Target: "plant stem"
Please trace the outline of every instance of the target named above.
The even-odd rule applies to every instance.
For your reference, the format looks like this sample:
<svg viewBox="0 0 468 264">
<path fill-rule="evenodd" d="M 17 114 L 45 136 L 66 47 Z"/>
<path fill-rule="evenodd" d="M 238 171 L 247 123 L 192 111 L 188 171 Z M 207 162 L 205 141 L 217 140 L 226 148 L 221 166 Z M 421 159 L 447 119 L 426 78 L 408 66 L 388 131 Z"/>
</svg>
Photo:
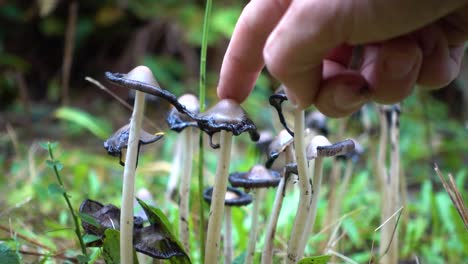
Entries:
<svg viewBox="0 0 468 264">
<path fill-rule="evenodd" d="M 233 249 L 232 242 L 232 228 L 231 209 L 228 205 L 225 210 L 225 224 L 224 245 L 224 255 L 225 255 L 224 259 L 224 263 L 227 264 L 231 264 L 232 262 Z"/>
<path fill-rule="evenodd" d="M 303 233 L 306 226 L 307 217 L 310 211 L 311 195 L 311 188 L 309 180 L 305 151 L 304 132 L 304 111 L 302 110 L 296 109 L 294 115 L 294 134 L 295 152 L 298 170 L 300 193 L 299 203 L 290 239 L 288 243 L 287 256 L 287 263 L 296 263 L 301 256 L 299 255 L 300 251 L 299 247 L 302 242 Z"/>
<path fill-rule="evenodd" d="M 232 133 L 221 129 L 220 144 L 220 156 L 217 167 L 213 190 L 210 211 L 207 234 L 207 239 L 205 251 L 205 264 L 218 263 L 218 255 L 220 244 L 220 234 L 224 208 L 225 195 L 227 190 L 228 176 L 230 161 L 230 157 L 232 141 Z"/>
<path fill-rule="evenodd" d="M 63 182 L 60 175 L 58 167 L 57 167 L 55 158 L 53 154 L 53 150 L 50 141 L 48 144 L 48 150 L 50 158 L 53 164 L 53 168 L 56 178 L 60 185 L 63 191 L 63 193 L 62 194 L 65 200 L 74 223 L 74 227 L 75 227 L 74 231 L 79 241 L 80 247 L 83 254 L 83 255 L 87 256 L 86 248 L 84 242 L 82 238 L 81 230 L 79 225 L 79 221 L 74 209 L 69 199 L 69 196 L 65 189 Z"/>
<path fill-rule="evenodd" d="M 260 201 L 262 193 L 262 189 L 257 189 L 259 190 L 253 190 L 254 194 L 254 198 L 253 209 L 251 213 L 252 215 L 252 220 L 251 227 L 249 233 L 249 240 L 248 244 L 247 253 L 244 263 L 249 264 L 253 263 L 253 261 L 255 253 L 255 247 L 257 238 L 258 220 L 259 209 Z"/>
<path fill-rule="evenodd" d="M 172 200 L 178 184 L 181 172 L 181 162 L 184 158 L 182 153 L 184 152 L 183 147 L 187 145 L 181 140 L 177 140 L 175 143 L 175 152 L 172 163 L 171 172 L 169 176 L 169 178 L 166 191 L 166 198 L 167 202 Z"/>
<path fill-rule="evenodd" d="M 128 145 L 123 177 L 123 184 L 120 223 L 120 253 L 121 263 L 125 264 L 129 264 L 133 263 L 133 210 L 135 175 L 138 152 L 139 138 L 143 116 L 145 100 L 145 94 L 136 90 L 134 108 L 130 122 Z"/>
<path fill-rule="evenodd" d="M 189 218 L 190 185 L 192 171 L 193 149 L 194 149 L 193 142 L 193 128 L 188 126 L 182 133 L 183 141 L 182 145 L 186 148 L 183 156 L 183 162 L 181 171 L 183 173 L 181 178 L 179 194 L 180 198 L 179 213 L 179 235 L 182 243 L 187 254 L 189 254 L 190 248 Z"/>
<path fill-rule="evenodd" d="M 202 41 L 201 46 L 200 69 L 199 92 L 200 112 L 203 112 L 205 108 L 205 101 L 206 79 L 206 63 L 207 51 L 208 37 L 210 25 L 210 21 L 212 5 L 212 0 L 207 0 L 206 2 L 203 26 Z M 205 239 L 204 216 L 204 212 L 203 207 L 204 203 L 203 198 L 203 164 L 204 166 L 203 132 L 200 130 L 199 139 L 198 171 L 198 201 L 200 210 L 199 211 L 199 230 L 201 259 L 205 259 L 204 252 L 205 254 Z"/>
</svg>

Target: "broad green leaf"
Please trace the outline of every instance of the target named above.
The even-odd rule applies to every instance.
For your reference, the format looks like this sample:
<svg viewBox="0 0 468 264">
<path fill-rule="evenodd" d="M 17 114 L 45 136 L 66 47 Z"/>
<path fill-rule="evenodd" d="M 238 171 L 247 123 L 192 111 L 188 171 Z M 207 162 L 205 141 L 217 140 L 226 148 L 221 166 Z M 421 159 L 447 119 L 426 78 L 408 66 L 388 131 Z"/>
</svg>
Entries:
<svg viewBox="0 0 468 264">
<path fill-rule="evenodd" d="M 177 264 L 182 263 L 191 263 L 190 259 L 183 249 L 181 244 L 173 233 L 169 221 L 163 212 L 159 209 L 148 205 L 141 200 L 137 198 L 137 201 L 144 210 L 148 218 L 151 225 L 140 230 L 135 234 L 134 241 L 137 251 L 148 254 L 154 254 L 162 256 L 166 256 L 176 254 L 183 254 L 183 256 L 173 256 L 168 259 L 169 263 Z"/>
<path fill-rule="evenodd" d="M 120 240 L 120 232 L 114 229 L 106 229 L 105 232 L 105 236 L 103 244 L 103 256 L 106 263 L 107 264 L 120 264 L 120 244 L 119 246 Z"/>
<path fill-rule="evenodd" d="M 101 239 L 100 237 L 90 234 L 85 234 L 83 237 L 83 242 L 86 244 L 91 243 L 93 242 Z"/>
<path fill-rule="evenodd" d="M 331 257 L 330 255 L 322 255 L 320 256 L 316 256 L 304 258 L 299 261 L 298 264 L 327 264 Z"/>
<path fill-rule="evenodd" d="M 80 126 L 81 127 L 86 129 L 96 136 L 101 139 L 105 139 L 112 133 L 108 122 L 105 121 L 93 116 L 88 113 L 76 108 L 66 107 L 61 107 L 54 113 L 57 118 L 72 122 Z"/>
<path fill-rule="evenodd" d="M 2 244 L 0 244 L 0 262 L 6 264 L 19 264 L 20 262 L 20 257 L 15 250 L 13 250 L 6 245 Z"/>
<path fill-rule="evenodd" d="M 63 195 L 64 191 L 63 187 L 58 184 L 54 183 L 50 184 L 49 183 L 48 190 L 49 194 L 52 195 Z"/>
<path fill-rule="evenodd" d="M 88 214 L 80 212 L 78 212 L 78 215 L 81 220 L 89 224 L 95 226 L 93 227 L 101 228 L 101 226 L 96 219 L 92 216 Z"/>
</svg>

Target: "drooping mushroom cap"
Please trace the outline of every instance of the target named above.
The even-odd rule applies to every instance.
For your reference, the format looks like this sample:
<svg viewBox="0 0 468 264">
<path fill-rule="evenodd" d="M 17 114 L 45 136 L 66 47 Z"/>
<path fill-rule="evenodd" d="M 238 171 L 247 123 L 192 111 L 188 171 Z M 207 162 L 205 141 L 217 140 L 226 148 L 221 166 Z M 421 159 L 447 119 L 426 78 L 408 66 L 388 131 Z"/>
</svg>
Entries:
<svg viewBox="0 0 468 264">
<path fill-rule="evenodd" d="M 285 151 L 287 147 L 291 145 L 293 141 L 293 138 L 287 130 L 283 129 L 279 133 L 273 140 L 270 145 L 268 149 L 268 157 L 265 167 L 270 168 L 273 164 L 273 163 L 278 157 L 281 153 Z"/>
<path fill-rule="evenodd" d="M 180 113 L 175 107 L 172 107 L 166 119 L 168 125 L 170 129 L 175 131 L 180 132 L 187 127 L 191 126 L 194 127 L 198 126 L 196 121 L 185 114 Z M 178 102 L 185 106 L 187 110 L 193 113 L 198 114 L 200 110 L 200 105 L 197 97 L 191 94 L 184 94 L 178 98 Z"/>
<path fill-rule="evenodd" d="M 255 165 L 247 172 L 234 172 L 229 175 L 229 181 L 233 187 L 242 187 L 246 189 L 259 188 L 275 187 L 279 184 L 281 177 L 280 173 L 276 171 L 272 170 L 268 170 L 265 166 L 261 165 Z"/>
<path fill-rule="evenodd" d="M 228 206 L 244 206 L 250 204 L 252 201 L 252 196 L 246 193 L 245 193 L 238 189 L 231 187 L 227 186 L 227 191 L 225 195 L 225 205 Z M 209 204 L 211 204 L 212 200 L 213 187 L 210 187 L 204 190 L 203 196 L 204 200 Z"/>
<path fill-rule="evenodd" d="M 80 213 L 85 214 L 93 218 L 99 226 L 94 225 L 85 221 L 82 221 L 82 226 L 86 233 L 102 237 L 106 229 L 114 229 L 119 230 L 120 226 L 120 209 L 115 206 L 111 204 L 105 206 L 97 201 L 86 199 L 81 203 L 79 210 Z M 140 217 L 134 217 L 134 228 L 143 228 L 143 219 Z"/>
<path fill-rule="evenodd" d="M 155 86 L 159 86 L 152 72 L 148 67 L 144 66 L 137 66 L 129 72 L 123 76 L 123 77 L 127 79 L 149 84 Z"/>
<path fill-rule="evenodd" d="M 120 156 L 123 149 L 127 148 L 128 144 L 130 125 L 128 124 L 119 129 L 104 142 L 104 147 L 110 155 L 115 156 Z M 141 129 L 139 139 L 140 144 L 146 145 L 157 141 L 163 137 L 164 133 L 151 134 Z"/>
<path fill-rule="evenodd" d="M 328 157 L 340 155 L 343 155 L 354 150 L 354 141 L 350 139 L 338 142 L 334 144 L 331 144 L 326 137 L 322 136 L 315 136 L 312 140 L 310 144 L 306 148 L 306 156 L 308 160 L 314 159 L 318 157 Z"/>
<path fill-rule="evenodd" d="M 259 139 L 256 143 L 257 148 L 259 149 L 261 153 L 267 153 L 269 146 L 273 140 L 274 138 L 274 137 L 273 133 L 269 130 L 261 130 L 263 131 L 259 131 Z"/>
<path fill-rule="evenodd" d="M 288 99 L 285 92 L 283 87 L 281 86 L 276 92 L 269 97 L 269 102 L 275 109 L 277 111 L 280 122 L 291 136 L 294 136 L 294 132 L 290 129 L 286 121 L 286 120 L 285 116 L 283 112 L 282 105 L 283 102 L 288 100 Z"/>
<path fill-rule="evenodd" d="M 351 159 L 354 163 L 358 162 L 361 157 L 365 151 L 363 146 L 357 142 L 355 140 L 354 142 L 354 150 L 347 153 L 343 155 L 337 155 L 337 159 L 342 159 L 346 160 Z"/>
<path fill-rule="evenodd" d="M 230 132 L 237 136 L 245 132 L 249 132 L 250 138 L 254 141 L 258 141 L 259 137 L 255 124 L 250 120 L 246 113 L 236 101 L 229 99 L 223 99 L 206 111 L 198 115 L 197 120 L 200 129 L 207 133 L 210 137 L 210 143 L 213 148 L 220 147 L 211 143 L 211 138 L 213 134 L 222 130 L 225 130 Z"/>
</svg>

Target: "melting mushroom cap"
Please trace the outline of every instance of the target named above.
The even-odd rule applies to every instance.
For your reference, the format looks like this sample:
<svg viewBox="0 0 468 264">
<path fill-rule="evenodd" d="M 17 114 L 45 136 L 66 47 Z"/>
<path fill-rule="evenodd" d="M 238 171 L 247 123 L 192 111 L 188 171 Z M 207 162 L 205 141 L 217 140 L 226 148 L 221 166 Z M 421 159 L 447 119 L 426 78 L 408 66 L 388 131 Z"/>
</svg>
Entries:
<svg viewBox="0 0 468 264">
<path fill-rule="evenodd" d="M 280 153 L 284 152 L 287 147 L 292 144 L 293 140 L 293 138 L 287 130 L 283 129 L 279 133 L 273 140 L 269 146 L 268 151 L 268 158 L 265 166 L 268 168 L 272 168 L 271 167 L 280 154 Z"/>
<path fill-rule="evenodd" d="M 247 172 L 239 173 L 241 172 L 235 172 L 229 175 L 229 180 L 232 186 L 237 187 L 242 187 L 247 189 L 256 188 L 261 188 L 274 187 L 278 185 L 280 181 L 281 177 L 280 173 L 272 170 L 268 170 L 265 166 L 261 165 L 255 165 Z"/>
<path fill-rule="evenodd" d="M 332 144 L 325 137 L 321 136 L 317 136 L 312 139 L 312 142 L 307 146 L 306 151 L 306 155 L 309 160 L 319 157 L 328 157 L 342 155 L 353 151 L 355 147 L 354 140 L 348 139 Z"/>
<path fill-rule="evenodd" d="M 196 128 L 198 125 L 196 121 L 185 114 L 181 113 L 174 107 L 172 107 L 166 119 L 168 125 L 169 125 L 170 129 L 175 131 L 180 132 L 187 127 L 191 126 Z M 200 110 L 200 105 L 197 97 L 191 94 L 185 94 L 178 98 L 178 102 L 183 105 L 184 105 L 187 110 L 195 114 L 198 114 Z"/>
<path fill-rule="evenodd" d="M 225 130 L 230 132 L 237 136 L 245 132 L 249 132 L 250 136 L 253 141 L 258 141 L 259 137 L 255 124 L 250 120 L 245 112 L 238 103 L 230 99 L 222 99 L 215 105 L 206 111 L 197 116 L 197 122 L 200 128 L 210 136 L 210 144 L 214 149 L 220 146 L 212 144 L 211 139 L 213 134 L 222 130 Z"/>
<path fill-rule="evenodd" d="M 361 156 L 363 155 L 364 151 L 364 147 L 360 144 L 358 142 L 354 141 L 354 150 L 347 153 L 343 155 L 339 155 L 338 154 L 337 159 L 345 159 L 343 160 L 351 159 L 353 163 L 354 162 L 358 162 Z"/>
<path fill-rule="evenodd" d="M 225 197 L 225 205 L 228 206 L 244 206 L 250 204 L 252 201 L 252 196 L 246 193 L 245 193 L 238 189 L 231 187 L 227 186 L 227 191 Z M 204 200 L 208 203 L 211 204 L 212 199 L 213 187 L 210 187 L 204 190 L 203 196 Z"/>
<path fill-rule="evenodd" d="M 130 125 L 128 124 L 119 129 L 107 139 L 104 143 L 104 147 L 110 155 L 115 156 L 120 156 L 123 149 L 127 148 L 128 144 Z M 157 141 L 163 137 L 163 134 L 159 133 L 154 135 L 147 132 L 141 129 L 139 139 L 140 144 L 146 145 Z"/>
</svg>

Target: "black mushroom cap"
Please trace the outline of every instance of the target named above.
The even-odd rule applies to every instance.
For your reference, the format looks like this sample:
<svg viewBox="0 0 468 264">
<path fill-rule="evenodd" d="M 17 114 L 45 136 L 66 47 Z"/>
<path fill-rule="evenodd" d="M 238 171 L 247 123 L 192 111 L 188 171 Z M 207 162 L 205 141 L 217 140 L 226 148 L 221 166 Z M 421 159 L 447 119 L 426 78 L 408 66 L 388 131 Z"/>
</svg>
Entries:
<svg viewBox="0 0 468 264">
<path fill-rule="evenodd" d="M 89 223 L 85 221 L 81 221 L 83 228 L 87 234 L 91 234 L 102 238 L 106 229 L 113 229 L 120 230 L 120 209 L 115 206 L 111 204 L 105 206 L 97 201 L 86 199 L 81 204 L 79 210 L 80 214 L 85 214 L 94 219 L 95 223 Z M 143 228 L 143 218 L 136 216 L 138 217 L 134 217 L 134 228 L 139 229 Z M 99 241 L 96 245 L 96 243 L 92 244 L 92 246 L 99 246 Z M 96 227 L 96 223 L 98 224 Z"/>
<path fill-rule="evenodd" d="M 255 165 L 247 172 L 234 172 L 229 175 L 229 181 L 233 187 L 242 187 L 248 189 L 257 188 L 261 188 L 276 187 L 279 183 L 281 179 L 280 173 L 276 171 L 267 169 L 264 165 Z"/>
<path fill-rule="evenodd" d="M 187 127 L 197 127 L 198 125 L 196 121 L 187 115 L 180 112 L 174 107 L 172 107 L 166 119 L 166 121 L 170 129 L 175 131 L 180 132 Z M 186 107 L 187 110 L 195 114 L 198 114 L 200 110 L 200 105 L 197 97 L 191 94 L 184 94 L 178 98 L 178 102 Z"/>
<path fill-rule="evenodd" d="M 358 142 L 354 141 L 354 150 L 347 153 L 343 155 L 339 155 L 335 158 L 345 160 L 351 159 L 353 163 L 354 162 L 357 163 L 365 151 L 364 147 L 360 144 Z"/>
<path fill-rule="evenodd" d="M 246 113 L 236 101 L 229 99 L 223 99 L 206 111 L 198 115 L 197 120 L 199 127 L 210 136 L 210 144 L 213 148 L 217 148 L 220 146 L 213 144 L 212 139 L 213 134 L 222 130 L 225 130 L 230 132 L 237 136 L 245 132 L 249 132 L 250 138 L 254 141 L 258 141 L 259 137 L 256 126 L 249 118 Z"/>
<path fill-rule="evenodd" d="M 324 115 L 319 111 L 313 111 L 309 113 L 308 113 L 305 118 L 306 127 L 313 129 L 317 131 L 321 134 L 328 137 L 329 131 L 327 124 L 327 117 Z"/>
<path fill-rule="evenodd" d="M 285 93 L 284 89 L 280 88 L 273 94 L 269 97 L 269 102 L 276 110 L 277 111 L 280 122 L 291 136 L 294 136 L 294 133 L 287 125 L 285 117 L 283 113 L 282 104 L 283 102 L 288 100 L 288 99 Z"/>
<path fill-rule="evenodd" d="M 272 141 L 269 146 L 268 151 L 268 157 L 265 165 L 267 169 L 268 168 L 272 168 L 271 167 L 276 159 L 278 158 L 281 153 L 285 151 L 287 147 L 291 145 L 293 141 L 293 138 L 287 130 L 283 130 L 278 133 L 278 134 Z"/>
<path fill-rule="evenodd" d="M 127 124 L 119 129 L 106 140 L 103 144 L 104 148 L 107 150 L 108 154 L 116 157 L 120 157 L 120 165 L 124 165 L 122 158 L 122 150 L 128 147 L 130 124 Z M 151 134 L 140 128 L 139 142 L 139 146 L 149 144 L 157 141 L 165 135 L 162 133 Z"/>
<path fill-rule="evenodd" d="M 244 206 L 250 204 L 252 201 L 252 196 L 246 193 L 245 193 L 238 189 L 231 187 L 227 186 L 227 191 L 225 197 L 225 205 L 228 206 Z M 210 187 L 204 190 L 203 196 L 204 200 L 209 204 L 211 204 L 212 199 L 213 187 Z"/>
</svg>

